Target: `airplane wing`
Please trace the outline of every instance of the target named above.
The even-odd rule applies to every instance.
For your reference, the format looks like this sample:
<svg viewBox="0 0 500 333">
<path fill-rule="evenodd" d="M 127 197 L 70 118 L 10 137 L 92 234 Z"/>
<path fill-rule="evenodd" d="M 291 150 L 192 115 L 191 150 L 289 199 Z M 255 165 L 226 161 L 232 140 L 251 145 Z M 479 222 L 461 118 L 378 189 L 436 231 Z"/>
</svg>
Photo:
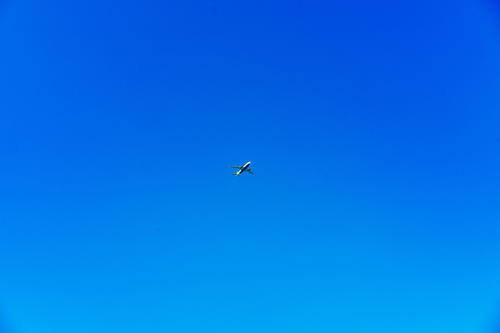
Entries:
<svg viewBox="0 0 500 333">
<path fill-rule="evenodd" d="M 239 166 L 231 166 L 231 168 L 241 169 L 243 167 Z"/>
<path fill-rule="evenodd" d="M 253 171 L 249 168 L 247 168 L 246 171 L 253 175 L 254 175 Z"/>
</svg>

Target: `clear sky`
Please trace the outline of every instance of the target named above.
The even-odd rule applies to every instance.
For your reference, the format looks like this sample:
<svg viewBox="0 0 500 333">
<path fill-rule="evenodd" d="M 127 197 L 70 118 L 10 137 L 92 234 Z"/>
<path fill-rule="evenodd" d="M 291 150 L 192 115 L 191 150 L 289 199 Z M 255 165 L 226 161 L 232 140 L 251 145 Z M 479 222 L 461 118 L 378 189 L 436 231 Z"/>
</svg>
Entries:
<svg viewBox="0 0 500 333">
<path fill-rule="evenodd" d="M 357 1 L 277 0 L 235 1 L 223 0 L 123 1 L 109 0 L 63 1 L 0 0 L 0 333 L 177 332 L 258 333 L 366 333 L 463 333 L 492 332 L 500 322 L 500 8 L 487 0 Z M 252 160 L 255 175 L 232 176 L 230 166 Z"/>
</svg>

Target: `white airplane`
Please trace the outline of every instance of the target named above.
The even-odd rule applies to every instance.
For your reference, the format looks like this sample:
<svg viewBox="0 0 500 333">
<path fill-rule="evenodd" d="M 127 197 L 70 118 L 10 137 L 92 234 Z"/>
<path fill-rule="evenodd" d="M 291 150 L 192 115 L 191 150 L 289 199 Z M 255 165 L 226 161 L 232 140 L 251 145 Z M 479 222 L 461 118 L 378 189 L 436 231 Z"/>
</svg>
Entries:
<svg viewBox="0 0 500 333">
<path fill-rule="evenodd" d="M 250 161 L 241 166 L 231 166 L 231 168 L 233 168 L 240 169 L 236 172 L 232 174 L 234 175 L 239 176 L 244 172 L 247 172 L 253 175 L 254 174 L 252 171 L 249 167 L 251 163 Z"/>
</svg>

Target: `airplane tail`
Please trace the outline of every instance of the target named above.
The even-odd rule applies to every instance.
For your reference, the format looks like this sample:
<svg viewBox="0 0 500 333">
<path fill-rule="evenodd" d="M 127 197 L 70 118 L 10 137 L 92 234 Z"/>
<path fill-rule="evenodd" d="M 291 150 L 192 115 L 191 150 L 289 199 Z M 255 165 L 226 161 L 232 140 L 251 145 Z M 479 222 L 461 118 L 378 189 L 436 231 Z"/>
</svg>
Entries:
<svg viewBox="0 0 500 333">
<path fill-rule="evenodd" d="M 240 176 L 240 174 L 236 172 L 237 173 L 233 173 L 233 175 Z"/>
</svg>

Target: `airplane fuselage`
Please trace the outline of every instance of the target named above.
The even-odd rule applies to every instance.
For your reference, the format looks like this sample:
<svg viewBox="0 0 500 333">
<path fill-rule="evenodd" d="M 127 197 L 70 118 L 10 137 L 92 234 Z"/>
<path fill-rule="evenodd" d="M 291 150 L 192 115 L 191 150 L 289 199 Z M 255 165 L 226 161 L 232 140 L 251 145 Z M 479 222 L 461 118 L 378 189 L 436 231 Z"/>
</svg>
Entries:
<svg viewBox="0 0 500 333">
<path fill-rule="evenodd" d="M 236 175 L 240 175 L 241 173 L 246 171 L 250 165 L 252 163 L 250 162 L 246 162 L 248 163 L 244 163 L 246 164 L 242 166 L 240 170 L 237 171 Z"/>
</svg>

